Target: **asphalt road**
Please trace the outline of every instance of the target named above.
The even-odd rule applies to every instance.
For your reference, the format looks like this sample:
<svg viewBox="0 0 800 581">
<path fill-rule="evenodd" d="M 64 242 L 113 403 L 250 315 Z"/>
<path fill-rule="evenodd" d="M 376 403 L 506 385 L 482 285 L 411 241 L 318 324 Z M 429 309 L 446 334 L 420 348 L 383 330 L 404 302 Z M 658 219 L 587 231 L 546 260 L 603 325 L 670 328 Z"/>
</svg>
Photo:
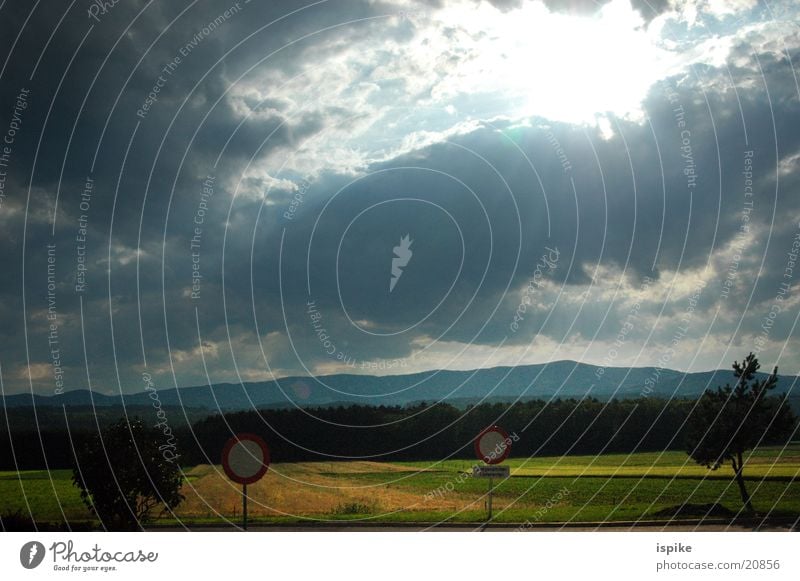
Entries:
<svg viewBox="0 0 800 581">
<path fill-rule="evenodd" d="M 332 524 L 320 523 L 311 523 L 303 525 L 250 525 L 247 530 L 255 532 L 447 532 L 556 532 L 560 531 L 583 532 L 720 532 L 728 531 L 735 532 L 764 531 L 786 532 L 799 529 L 797 521 L 790 519 L 773 519 L 765 523 L 758 519 L 733 523 L 720 520 L 692 520 L 684 519 L 679 521 L 663 522 L 569 523 L 565 524 L 553 523 L 537 523 L 533 525 L 509 524 L 454 524 L 446 523 L 437 525 L 422 523 L 415 524 L 339 523 Z M 237 526 L 227 525 L 188 525 L 188 530 L 197 531 L 234 532 L 242 530 Z M 187 530 L 187 527 L 159 527 L 149 529 L 153 531 L 172 531 Z"/>
</svg>

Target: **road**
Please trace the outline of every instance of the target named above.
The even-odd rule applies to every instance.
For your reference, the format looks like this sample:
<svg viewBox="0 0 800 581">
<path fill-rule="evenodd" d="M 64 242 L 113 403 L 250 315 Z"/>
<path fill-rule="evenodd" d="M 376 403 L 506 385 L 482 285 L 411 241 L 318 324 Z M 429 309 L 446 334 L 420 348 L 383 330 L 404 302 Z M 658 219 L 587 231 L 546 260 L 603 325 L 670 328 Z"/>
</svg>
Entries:
<svg viewBox="0 0 800 581">
<path fill-rule="evenodd" d="M 430 524 L 420 523 L 387 524 L 350 522 L 342 523 L 317 523 L 285 525 L 271 525 L 255 524 L 248 527 L 248 531 L 263 532 L 465 532 L 556 532 L 560 531 L 581 532 L 721 532 L 729 531 L 734 532 L 766 531 L 785 532 L 798 529 L 797 522 L 792 519 L 773 519 L 765 524 L 761 520 L 741 521 L 734 524 L 719 519 L 691 520 L 685 519 L 679 521 L 663 522 L 569 523 L 538 523 L 525 525 L 508 523 L 487 525 L 459 523 Z M 225 525 L 188 525 L 188 530 L 197 531 L 233 532 L 241 530 L 238 526 Z M 172 531 L 187 530 L 187 527 L 152 527 L 150 531 Z"/>
</svg>

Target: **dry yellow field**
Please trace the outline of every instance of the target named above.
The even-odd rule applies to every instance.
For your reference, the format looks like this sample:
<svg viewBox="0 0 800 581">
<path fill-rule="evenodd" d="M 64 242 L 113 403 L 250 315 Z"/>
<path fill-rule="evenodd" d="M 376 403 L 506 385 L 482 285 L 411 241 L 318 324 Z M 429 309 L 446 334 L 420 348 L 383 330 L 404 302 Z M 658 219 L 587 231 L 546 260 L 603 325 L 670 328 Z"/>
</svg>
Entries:
<svg viewBox="0 0 800 581">
<path fill-rule="evenodd" d="M 392 464 L 371 462 L 341 462 L 335 463 L 301 462 L 285 464 L 273 464 L 265 477 L 258 482 L 248 486 L 248 512 L 251 517 L 268 516 L 315 516 L 345 514 L 389 514 L 399 511 L 453 511 L 475 507 L 477 501 L 474 494 L 464 495 L 456 492 L 427 498 L 412 487 L 408 487 L 410 477 L 417 478 L 421 471 L 417 468 Z M 199 465 L 187 472 L 188 480 L 183 489 L 185 499 L 175 512 L 178 517 L 196 518 L 221 516 L 232 518 L 241 515 L 241 487 L 227 479 L 219 466 Z M 369 483 L 358 477 L 371 474 L 381 474 L 381 482 Z"/>
</svg>

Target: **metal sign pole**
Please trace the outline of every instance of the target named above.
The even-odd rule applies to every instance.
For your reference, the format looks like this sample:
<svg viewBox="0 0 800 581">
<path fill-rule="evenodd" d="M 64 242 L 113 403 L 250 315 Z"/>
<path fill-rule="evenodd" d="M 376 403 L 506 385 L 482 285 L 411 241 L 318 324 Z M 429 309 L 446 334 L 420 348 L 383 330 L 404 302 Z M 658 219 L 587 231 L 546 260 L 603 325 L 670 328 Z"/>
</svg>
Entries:
<svg viewBox="0 0 800 581">
<path fill-rule="evenodd" d="M 492 517 L 492 506 L 493 484 L 493 478 L 489 478 L 489 482 L 488 505 L 488 521 L 491 521 Z"/>
<path fill-rule="evenodd" d="M 242 510 L 243 518 L 243 529 L 247 531 L 247 485 L 243 483 L 242 488 L 242 494 L 243 512 Z"/>
</svg>

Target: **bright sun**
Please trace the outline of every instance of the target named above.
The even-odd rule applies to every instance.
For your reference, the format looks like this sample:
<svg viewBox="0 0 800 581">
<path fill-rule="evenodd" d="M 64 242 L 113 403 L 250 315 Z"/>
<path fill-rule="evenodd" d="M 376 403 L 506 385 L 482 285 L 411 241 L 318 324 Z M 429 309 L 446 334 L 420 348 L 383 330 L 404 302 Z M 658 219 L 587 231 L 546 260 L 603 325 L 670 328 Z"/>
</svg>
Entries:
<svg viewBox="0 0 800 581">
<path fill-rule="evenodd" d="M 641 18 L 627 0 L 613 0 L 593 16 L 583 17 L 552 13 L 541 3 L 528 3 L 519 9 L 502 13 L 485 3 L 473 11 L 455 11 L 445 16 L 447 24 L 465 29 L 473 42 L 473 58 L 456 72 L 453 88 L 478 93 L 502 92 L 521 115 L 534 115 L 571 123 L 600 123 L 606 113 L 641 119 L 641 104 L 652 84 L 663 76 L 670 64 L 670 53 L 658 46 L 656 38 L 648 32 Z"/>
</svg>

